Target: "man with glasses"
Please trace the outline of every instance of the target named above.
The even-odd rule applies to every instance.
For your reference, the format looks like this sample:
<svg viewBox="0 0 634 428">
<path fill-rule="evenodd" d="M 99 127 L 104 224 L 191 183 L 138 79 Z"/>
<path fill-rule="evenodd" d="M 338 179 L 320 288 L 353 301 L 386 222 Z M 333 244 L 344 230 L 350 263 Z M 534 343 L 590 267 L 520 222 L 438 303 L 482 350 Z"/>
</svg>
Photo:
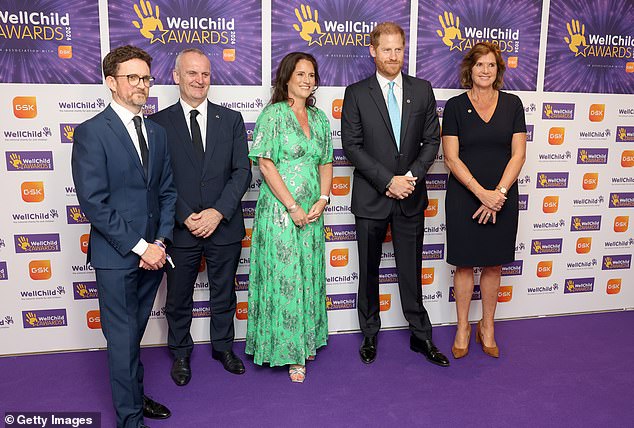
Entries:
<svg viewBox="0 0 634 428">
<path fill-rule="evenodd" d="M 245 126 L 240 113 L 209 102 L 207 98 L 211 80 L 210 61 L 200 49 L 186 49 L 177 55 L 173 74 L 174 82 L 179 86 L 180 98 L 176 103 L 149 118 L 166 128 L 178 197 L 173 242 L 168 249 L 177 267 L 167 271 L 166 317 L 168 322 L 168 346 L 173 358 L 171 376 L 176 385 L 185 386 L 191 379 L 190 355 L 193 349 L 193 341 L 190 333 L 194 286 L 201 262 L 201 257 L 205 259 L 209 284 L 210 322 L 210 336 L 213 358 L 220 361 L 227 372 L 240 375 L 245 371 L 243 363 L 232 351 L 234 336 L 234 316 L 236 308 L 235 277 L 241 251 L 241 241 L 245 235 L 241 199 L 249 186 L 251 175 Z"/>
<path fill-rule="evenodd" d="M 150 74 L 151 57 L 144 51 L 131 45 L 113 49 L 103 60 L 103 71 L 106 83 L 112 94 L 112 102 L 105 110 L 77 127 L 75 131 L 72 155 L 72 170 L 77 196 L 82 210 L 91 224 L 88 259 L 96 273 L 102 330 L 106 338 L 111 387 L 118 427 L 132 428 L 143 427 L 144 417 L 162 419 L 170 417 L 170 411 L 164 406 L 145 396 L 143 388 L 143 366 L 140 360 L 140 345 L 163 273 L 163 267 L 169 259 L 165 251 L 165 242 L 172 238 L 176 197 L 165 131 L 159 126 L 142 118 L 141 109 L 146 102 L 153 79 Z"/>
</svg>

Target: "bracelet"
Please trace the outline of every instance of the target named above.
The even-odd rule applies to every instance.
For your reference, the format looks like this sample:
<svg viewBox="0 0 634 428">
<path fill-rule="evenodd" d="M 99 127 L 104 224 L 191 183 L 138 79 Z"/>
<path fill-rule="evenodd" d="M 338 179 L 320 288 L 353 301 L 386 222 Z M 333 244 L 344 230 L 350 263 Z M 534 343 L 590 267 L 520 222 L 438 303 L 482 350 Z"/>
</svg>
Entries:
<svg viewBox="0 0 634 428">
<path fill-rule="evenodd" d="M 156 245 L 163 249 L 166 249 L 166 247 L 163 242 L 159 240 L 155 240 L 154 243 Z"/>
<path fill-rule="evenodd" d="M 330 203 L 330 197 L 327 195 L 320 195 L 320 200 L 325 200 L 327 205 Z"/>
<path fill-rule="evenodd" d="M 389 190 L 389 187 L 393 184 L 394 178 L 393 176 L 388 183 L 385 188 L 387 190 Z"/>
<path fill-rule="evenodd" d="M 298 203 L 294 203 L 289 207 L 287 208 L 287 212 L 291 213 L 291 214 L 296 212 L 299 208 L 300 207 L 296 204 Z"/>
</svg>

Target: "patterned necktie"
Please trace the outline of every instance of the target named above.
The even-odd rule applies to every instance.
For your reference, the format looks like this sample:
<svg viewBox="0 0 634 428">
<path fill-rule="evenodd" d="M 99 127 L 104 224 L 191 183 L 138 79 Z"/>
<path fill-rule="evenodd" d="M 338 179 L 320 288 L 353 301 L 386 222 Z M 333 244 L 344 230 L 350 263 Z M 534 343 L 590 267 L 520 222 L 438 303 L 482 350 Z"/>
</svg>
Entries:
<svg viewBox="0 0 634 428">
<path fill-rule="evenodd" d="M 148 149 L 146 141 L 142 131 L 141 124 L 142 126 L 142 120 L 140 116 L 134 116 L 133 120 L 135 128 L 138 138 L 141 157 L 141 160 L 145 175 L 147 176 L 148 172 Z"/>
<path fill-rule="evenodd" d="M 204 155 L 204 150 L 202 141 L 202 137 L 200 127 L 196 118 L 199 113 L 196 109 L 192 109 L 190 113 L 190 124 L 192 140 L 194 150 L 199 159 L 203 159 Z"/>
<path fill-rule="evenodd" d="M 400 151 L 400 140 L 401 120 L 401 116 L 396 98 L 394 92 L 394 88 L 395 82 L 389 82 L 388 97 L 388 111 L 389 115 L 397 146 Z"/>
</svg>

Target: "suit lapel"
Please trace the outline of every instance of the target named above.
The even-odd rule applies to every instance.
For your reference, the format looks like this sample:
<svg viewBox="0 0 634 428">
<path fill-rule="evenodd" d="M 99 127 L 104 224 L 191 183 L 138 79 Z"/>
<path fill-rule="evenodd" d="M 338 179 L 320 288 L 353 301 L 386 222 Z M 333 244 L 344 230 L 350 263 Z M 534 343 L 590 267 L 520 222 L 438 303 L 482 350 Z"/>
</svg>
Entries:
<svg viewBox="0 0 634 428">
<path fill-rule="evenodd" d="M 180 101 L 177 102 L 177 103 L 171 106 L 169 112 L 170 120 L 179 137 L 178 139 L 181 143 L 178 149 L 184 151 L 192 164 L 198 169 L 201 167 L 200 162 L 194 151 L 191 135 L 184 114 Z"/>
<path fill-rule="evenodd" d="M 378 110 L 382 117 L 386 127 L 389 131 L 395 145 L 396 147 L 396 141 L 392 127 L 388 112 L 387 107 L 381 88 L 375 74 L 370 81 L 369 86 L 370 94 L 376 105 Z"/>
<path fill-rule="evenodd" d="M 203 169 L 203 174 L 207 168 L 211 163 L 211 161 L 217 142 L 218 132 L 222 118 L 219 111 L 214 104 L 208 101 L 207 110 L 207 118 L 206 139 L 204 160 Z"/>
<path fill-rule="evenodd" d="M 108 124 L 117 137 L 119 142 L 125 149 L 129 155 L 131 157 L 141 176 L 145 178 L 145 176 L 139 155 L 127 130 L 119 117 L 109 105 L 104 112 Z"/>
<path fill-rule="evenodd" d="M 411 98 L 413 93 L 412 90 L 412 86 L 410 81 L 405 74 L 402 74 L 403 90 L 402 107 L 401 130 L 401 150 L 403 149 L 402 144 L 404 141 L 404 137 L 406 133 L 411 112 Z"/>
</svg>

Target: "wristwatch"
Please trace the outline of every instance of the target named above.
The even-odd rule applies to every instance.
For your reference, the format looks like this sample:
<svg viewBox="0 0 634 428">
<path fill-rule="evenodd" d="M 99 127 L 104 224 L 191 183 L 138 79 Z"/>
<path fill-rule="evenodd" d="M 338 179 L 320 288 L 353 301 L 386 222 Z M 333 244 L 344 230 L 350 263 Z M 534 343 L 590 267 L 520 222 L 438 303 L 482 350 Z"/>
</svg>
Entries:
<svg viewBox="0 0 634 428">
<path fill-rule="evenodd" d="M 507 189 L 503 186 L 497 186 L 496 189 L 497 190 L 505 196 L 507 195 Z"/>
</svg>

